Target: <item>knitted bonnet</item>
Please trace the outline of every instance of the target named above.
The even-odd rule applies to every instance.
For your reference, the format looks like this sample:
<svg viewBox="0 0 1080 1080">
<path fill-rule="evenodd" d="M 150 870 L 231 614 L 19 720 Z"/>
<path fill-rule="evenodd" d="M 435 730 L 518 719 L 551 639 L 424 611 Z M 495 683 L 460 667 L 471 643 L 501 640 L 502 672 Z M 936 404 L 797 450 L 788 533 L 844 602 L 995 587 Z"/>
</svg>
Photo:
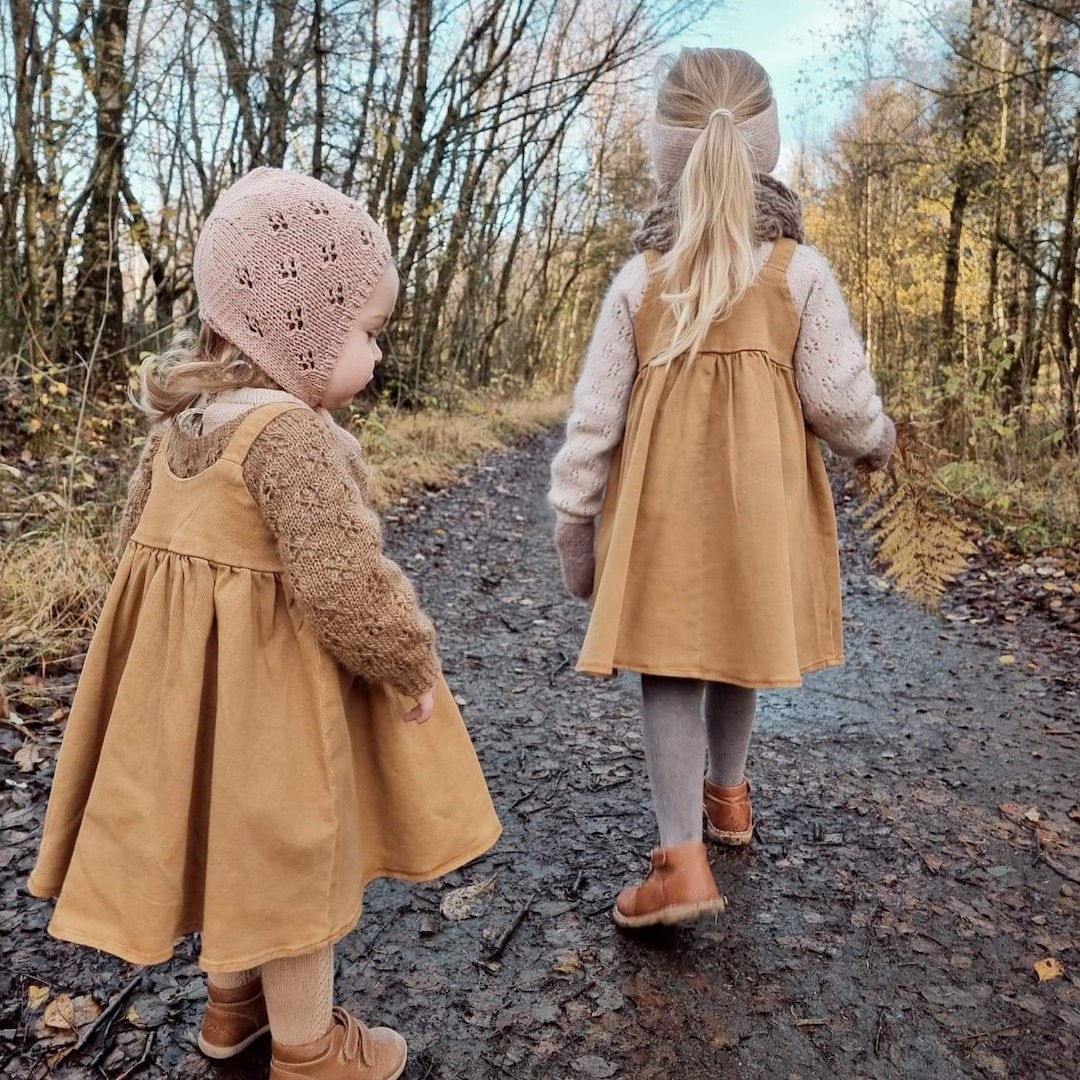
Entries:
<svg viewBox="0 0 1080 1080">
<path fill-rule="evenodd" d="M 704 128 L 679 127 L 666 125 L 654 121 L 651 128 L 652 157 L 657 180 L 663 186 L 676 184 L 694 145 Z M 780 142 L 779 126 L 775 99 L 766 108 L 756 115 L 736 124 L 736 130 L 749 147 L 757 174 L 770 174 L 779 162 Z"/>
<path fill-rule="evenodd" d="M 223 193 L 203 226 L 194 256 L 194 279 L 202 322 L 242 350 L 264 372 L 286 390 L 315 407 L 359 313 L 390 262 L 390 247 L 385 233 L 355 201 L 316 179 L 280 169 L 256 168 Z"/>
</svg>

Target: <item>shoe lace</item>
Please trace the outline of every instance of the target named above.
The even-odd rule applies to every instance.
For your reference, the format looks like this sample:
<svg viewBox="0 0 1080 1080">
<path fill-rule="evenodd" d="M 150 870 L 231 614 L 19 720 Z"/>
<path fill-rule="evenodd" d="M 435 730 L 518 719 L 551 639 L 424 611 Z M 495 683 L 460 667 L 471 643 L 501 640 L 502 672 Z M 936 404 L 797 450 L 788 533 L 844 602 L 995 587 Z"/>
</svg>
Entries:
<svg viewBox="0 0 1080 1080">
<path fill-rule="evenodd" d="M 374 1062 L 371 1057 L 370 1033 L 368 1028 L 343 1008 L 336 1006 L 333 1010 L 333 1019 L 345 1029 L 345 1034 L 339 1059 L 343 1064 L 354 1060 L 359 1056 L 363 1061 L 365 1065 L 372 1066 Z"/>
</svg>

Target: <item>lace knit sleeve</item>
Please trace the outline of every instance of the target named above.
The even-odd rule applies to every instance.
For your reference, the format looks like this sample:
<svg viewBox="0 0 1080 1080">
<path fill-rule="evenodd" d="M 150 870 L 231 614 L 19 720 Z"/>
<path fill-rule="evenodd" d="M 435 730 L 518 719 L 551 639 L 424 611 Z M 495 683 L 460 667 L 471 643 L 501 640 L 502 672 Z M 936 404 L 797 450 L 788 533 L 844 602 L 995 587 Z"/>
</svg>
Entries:
<svg viewBox="0 0 1080 1080">
<path fill-rule="evenodd" d="M 549 501 L 562 520 L 588 521 L 600 513 L 612 458 L 622 439 L 630 395 L 638 371 L 634 336 L 634 320 L 648 285 L 648 268 L 643 256 L 638 256 L 625 265 L 613 282 L 604 301 L 576 388 L 565 443 L 552 464 Z"/>
<path fill-rule="evenodd" d="M 155 428 L 148 434 L 134 471 L 129 481 L 127 499 L 118 528 L 116 545 L 114 551 L 114 561 L 119 562 L 139 523 L 151 490 L 153 461 L 164 433 L 160 428 Z"/>
<path fill-rule="evenodd" d="M 789 267 L 788 276 L 792 298 L 801 313 L 801 325 L 794 359 L 798 389 L 806 421 L 811 430 L 841 456 L 858 459 L 867 457 L 887 444 L 893 435 L 893 425 L 883 411 L 861 338 L 853 326 L 837 280 L 825 258 L 814 248 L 800 245 Z"/>
<path fill-rule="evenodd" d="M 414 590 L 399 567 L 382 554 L 381 522 L 365 501 L 357 482 L 351 477 L 345 449 L 314 413 L 295 409 L 271 421 L 253 444 L 244 467 L 245 481 L 276 539 L 290 585 L 320 640 L 347 670 L 372 683 L 388 683 L 407 696 L 416 696 L 433 686 L 439 671 L 433 626 L 420 609 Z"/>
</svg>

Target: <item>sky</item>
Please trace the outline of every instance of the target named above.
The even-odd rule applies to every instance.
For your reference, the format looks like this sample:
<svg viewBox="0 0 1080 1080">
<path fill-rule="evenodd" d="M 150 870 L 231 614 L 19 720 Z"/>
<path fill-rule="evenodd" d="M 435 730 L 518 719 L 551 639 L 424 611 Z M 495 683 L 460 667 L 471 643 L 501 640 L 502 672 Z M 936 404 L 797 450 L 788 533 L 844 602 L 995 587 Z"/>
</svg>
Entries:
<svg viewBox="0 0 1080 1080">
<path fill-rule="evenodd" d="M 813 141 L 823 140 L 851 103 L 850 95 L 829 86 L 825 71 L 834 46 L 831 39 L 845 27 L 834 0 L 728 0 L 722 9 L 702 22 L 698 28 L 676 39 L 676 46 L 722 46 L 740 48 L 754 55 L 771 75 L 781 121 L 781 133 L 787 152 L 781 157 L 781 173 L 794 139 L 801 135 Z M 892 0 L 898 14 L 904 0 Z"/>
</svg>

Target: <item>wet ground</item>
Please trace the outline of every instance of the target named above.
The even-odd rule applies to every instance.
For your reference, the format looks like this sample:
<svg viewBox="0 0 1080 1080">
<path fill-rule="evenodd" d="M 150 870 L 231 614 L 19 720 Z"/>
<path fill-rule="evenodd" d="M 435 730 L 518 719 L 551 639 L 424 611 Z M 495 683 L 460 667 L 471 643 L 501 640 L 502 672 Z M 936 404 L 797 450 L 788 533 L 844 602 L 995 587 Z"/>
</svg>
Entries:
<svg viewBox="0 0 1080 1080">
<path fill-rule="evenodd" d="M 1031 623 L 969 617 L 962 592 L 951 604 L 957 622 L 923 613 L 889 591 L 870 561 L 842 496 L 848 666 L 813 677 L 802 691 L 765 694 L 750 763 L 759 833 L 749 852 L 713 855 L 730 911 L 715 925 L 632 938 L 616 931 L 609 914 L 614 893 L 643 872 L 654 840 L 632 675 L 601 683 L 572 672 L 588 611 L 561 593 L 544 497 L 555 434 L 487 463 L 468 484 L 401 507 L 387 523 L 390 548 L 412 574 L 440 630 L 448 678 L 460 698 L 507 832 L 493 854 L 433 887 L 374 884 L 362 924 L 340 949 L 338 998 L 367 1020 L 394 1024 L 414 1048 L 407 1080 L 485 1080 L 489 1078 L 855 1078 L 1076 1077 L 1080 1055 L 1080 642 Z M 48 911 L 22 894 L 44 805 L 52 748 L 45 723 L 35 728 L 41 760 L 20 773 L 10 758 L 23 734 L 2 726 L 6 786 L 0 808 L 0 1073 L 15 1080 L 45 1075 L 44 1065 L 69 1018 L 81 1031 L 97 1007 L 128 991 L 111 1022 L 52 1071 L 58 1077 L 107 1076 L 261 1078 L 266 1070 L 266 1043 L 225 1067 L 211 1066 L 192 1047 L 204 988 L 190 954 L 143 974 L 113 959 L 58 944 L 42 934 Z M 44 718 L 70 697 L 71 676 L 43 688 L 36 715 Z M 487 883 L 474 899 L 450 891 Z"/>
</svg>

